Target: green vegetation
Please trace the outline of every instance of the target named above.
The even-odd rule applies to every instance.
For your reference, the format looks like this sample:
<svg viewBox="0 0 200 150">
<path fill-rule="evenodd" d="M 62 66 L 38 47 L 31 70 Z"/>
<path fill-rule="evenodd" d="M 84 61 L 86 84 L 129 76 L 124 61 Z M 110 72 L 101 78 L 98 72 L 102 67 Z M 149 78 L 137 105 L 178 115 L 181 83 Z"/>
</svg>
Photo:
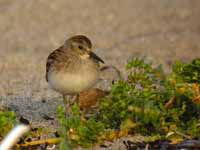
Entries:
<svg viewBox="0 0 200 150">
<path fill-rule="evenodd" d="M 174 66 L 171 74 L 165 74 L 163 71 L 161 66 L 156 67 L 152 67 L 152 64 L 146 63 L 143 59 L 133 58 L 126 66 L 128 77 L 126 80 L 121 80 L 112 86 L 109 96 L 102 99 L 99 108 L 99 112 L 87 120 L 81 117 L 79 108 L 76 104 L 73 106 L 72 113 L 69 117 L 65 117 L 65 113 L 62 107 L 58 107 L 58 117 L 61 124 L 61 131 L 60 133 L 63 138 L 63 142 L 61 144 L 60 149 L 63 150 L 63 144 L 65 147 L 81 145 L 80 146 L 88 147 L 95 143 L 100 143 L 104 140 L 109 140 L 130 134 L 137 133 L 141 134 L 145 136 L 156 137 L 172 140 L 174 137 L 183 139 L 186 138 L 196 138 L 200 139 L 200 59 L 195 59 L 190 63 L 176 62 Z"/>
<path fill-rule="evenodd" d="M 104 127 L 103 124 L 97 121 L 93 118 L 89 119 L 90 120 L 85 120 L 81 118 L 80 111 L 78 105 L 74 104 L 72 108 L 72 115 L 68 117 L 65 117 L 65 110 L 63 107 L 59 107 L 58 110 L 58 116 L 59 120 L 62 125 L 61 131 L 61 135 L 66 138 L 62 141 L 62 142 L 60 146 L 61 147 L 60 149 L 66 150 L 67 148 L 67 146 L 69 150 L 71 144 L 76 144 L 81 145 L 87 147 L 92 146 L 93 142 L 95 142 L 99 134 L 103 131 Z M 69 138 L 72 143 L 67 143 L 69 142 Z"/>
<path fill-rule="evenodd" d="M 177 78 L 175 79 L 179 79 L 178 78 L 182 80 L 182 82 L 195 83 L 196 83 L 200 84 L 200 58 L 194 60 L 190 63 L 186 64 L 182 62 L 178 61 L 175 63 L 174 68 L 174 73 L 177 74 Z"/>
<path fill-rule="evenodd" d="M 15 113 L 11 111 L 1 110 L 0 111 L 0 139 L 4 137 L 14 126 L 14 124 L 16 120 Z"/>
</svg>

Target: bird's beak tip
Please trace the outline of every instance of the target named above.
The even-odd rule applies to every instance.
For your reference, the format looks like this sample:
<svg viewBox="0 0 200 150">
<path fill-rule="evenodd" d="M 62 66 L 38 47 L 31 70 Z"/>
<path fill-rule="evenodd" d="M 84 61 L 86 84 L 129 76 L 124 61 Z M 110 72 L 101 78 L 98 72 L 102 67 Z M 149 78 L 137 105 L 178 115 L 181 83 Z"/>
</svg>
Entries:
<svg viewBox="0 0 200 150">
<path fill-rule="evenodd" d="M 90 53 L 89 53 L 91 57 L 100 62 L 104 64 L 105 62 L 98 56 L 94 53 L 90 51 Z"/>
</svg>

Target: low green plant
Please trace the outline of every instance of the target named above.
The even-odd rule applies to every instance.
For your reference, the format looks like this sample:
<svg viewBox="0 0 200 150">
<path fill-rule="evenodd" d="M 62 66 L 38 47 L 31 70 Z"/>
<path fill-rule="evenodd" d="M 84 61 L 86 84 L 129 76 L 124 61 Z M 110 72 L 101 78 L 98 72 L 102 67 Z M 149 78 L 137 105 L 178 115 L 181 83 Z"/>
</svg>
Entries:
<svg viewBox="0 0 200 150">
<path fill-rule="evenodd" d="M 58 117 L 62 126 L 61 135 L 65 136 L 69 145 L 79 145 L 87 147 L 92 145 L 94 142 L 98 142 L 102 140 L 110 139 L 109 137 L 117 138 L 123 136 L 134 133 L 139 133 L 145 136 L 160 137 L 160 138 L 169 139 L 174 136 L 178 136 L 182 138 L 200 138 L 200 69 L 200 59 L 195 59 L 190 63 L 176 62 L 173 67 L 173 71 L 169 74 L 165 74 L 161 66 L 153 67 L 151 63 L 146 63 L 143 59 L 135 58 L 128 62 L 126 67 L 128 75 L 127 79 L 121 80 L 114 84 L 111 89 L 110 94 L 101 101 L 99 108 L 99 112 L 87 120 L 81 118 L 79 107 L 75 104 L 72 109 L 72 113 L 69 117 L 65 117 L 65 113 L 63 108 L 59 107 L 58 112 Z"/>
<path fill-rule="evenodd" d="M 183 81 L 182 82 L 192 83 L 196 83 L 200 84 L 200 58 L 196 58 L 198 59 L 194 59 L 191 63 L 184 63 L 180 61 L 177 61 L 174 66 L 173 69 L 174 74 L 178 77 L 176 78 Z"/>
<path fill-rule="evenodd" d="M 119 128 L 121 123 L 125 120 L 130 119 L 137 124 L 136 125 L 133 131 L 146 135 L 151 135 L 158 134 L 165 135 L 169 132 L 175 130 L 179 130 L 184 133 L 193 135 L 192 131 L 191 133 L 187 129 L 191 128 L 191 120 L 198 122 L 199 118 L 200 110 L 200 106 L 198 103 L 194 103 L 195 92 L 193 86 L 199 86 L 197 80 L 189 76 L 194 74 L 190 74 L 186 79 L 183 72 L 177 70 L 190 70 L 194 69 L 195 75 L 199 77 L 200 76 L 200 72 L 197 73 L 196 68 L 200 67 L 200 65 L 189 69 L 190 64 L 176 65 L 172 74 L 168 75 L 164 74 L 160 66 L 154 68 L 149 64 L 145 63 L 144 60 L 135 58 L 128 63 L 126 68 L 129 72 L 128 79 L 126 80 L 120 81 L 112 87 L 111 95 L 103 100 L 101 107 L 101 115 L 100 120 L 106 124 L 108 128 Z M 197 61 L 193 60 L 192 64 Z M 167 104 L 173 105 L 169 107 Z"/>
<path fill-rule="evenodd" d="M 61 132 L 60 136 L 64 137 L 62 142 L 64 142 L 60 145 L 60 149 L 62 150 L 71 149 L 72 146 L 75 145 L 80 145 L 86 147 L 91 147 L 97 140 L 98 135 L 103 131 L 104 127 L 102 123 L 97 121 L 93 118 L 86 120 L 82 118 L 81 117 L 80 110 L 77 104 L 74 104 L 72 107 L 72 114 L 66 118 L 65 115 L 64 107 L 60 106 L 57 111 L 58 116 L 60 124 L 62 125 Z"/>
<path fill-rule="evenodd" d="M 14 112 L 10 111 L 2 110 L 4 111 L 0 111 L 0 138 L 3 138 L 14 126 L 15 121 L 16 123 L 16 117 Z"/>
</svg>

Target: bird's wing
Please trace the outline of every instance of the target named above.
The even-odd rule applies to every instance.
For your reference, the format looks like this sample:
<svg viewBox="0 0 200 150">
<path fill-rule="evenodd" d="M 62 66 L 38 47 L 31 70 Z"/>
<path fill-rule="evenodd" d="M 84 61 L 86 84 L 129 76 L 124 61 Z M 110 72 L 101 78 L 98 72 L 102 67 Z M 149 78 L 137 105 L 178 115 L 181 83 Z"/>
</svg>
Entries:
<svg viewBox="0 0 200 150">
<path fill-rule="evenodd" d="M 48 73 L 53 64 L 58 63 L 61 58 L 59 58 L 63 55 L 60 53 L 65 53 L 63 51 L 63 47 L 62 46 L 60 47 L 59 48 L 55 50 L 51 53 L 50 54 L 47 59 L 46 68 L 46 81 L 48 81 Z"/>
</svg>

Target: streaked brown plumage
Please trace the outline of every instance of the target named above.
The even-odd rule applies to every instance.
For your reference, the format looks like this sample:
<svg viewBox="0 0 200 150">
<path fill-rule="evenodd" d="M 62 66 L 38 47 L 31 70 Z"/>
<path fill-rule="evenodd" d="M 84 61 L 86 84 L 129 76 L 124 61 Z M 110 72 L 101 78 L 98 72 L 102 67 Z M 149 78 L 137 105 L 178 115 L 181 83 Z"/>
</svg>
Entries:
<svg viewBox="0 0 200 150">
<path fill-rule="evenodd" d="M 46 79 L 47 81 L 53 89 L 64 95 L 73 95 L 88 89 L 90 88 L 98 81 L 100 72 L 100 62 L 104 63 L 103 60 L 96 55 L 92 52 L 92 44 L 90 40 L 85 36 L 81 35 L 77 35 L 70 38 L 60 47 L 52 52 L 48 57 L 47 59 L 46 70 Z"/>
</svg>

